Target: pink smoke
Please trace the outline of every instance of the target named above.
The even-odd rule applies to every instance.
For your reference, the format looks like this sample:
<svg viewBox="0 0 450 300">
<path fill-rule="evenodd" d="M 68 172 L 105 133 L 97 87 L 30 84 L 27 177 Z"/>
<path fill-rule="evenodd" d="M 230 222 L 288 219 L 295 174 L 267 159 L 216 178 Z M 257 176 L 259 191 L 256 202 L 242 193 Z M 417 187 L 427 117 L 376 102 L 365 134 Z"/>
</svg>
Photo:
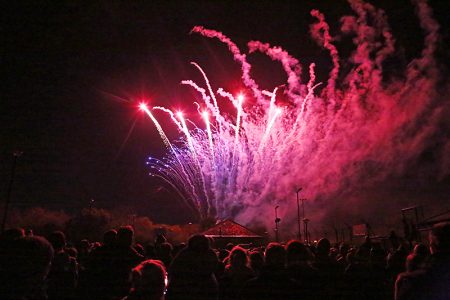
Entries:
<svg viewBox="0 0 450 300">
<path fill-rule="evenodd" d="M 328 24 L 321 12 L 314 10 L 310 14 L 318 21 L 311 25 L 311 36 L 329 53 L 333 65 L 325 87 L 319 95 L 315 94 L 315 82 L 314 63 L 309 66 L 309 79 L 307 84 L 301 82 L 301 66 L 299 61 L 280 47 L 274 47 L 267 43 L 252 41 L 248 43 L 249 54 L 258 51 L 281 64 L 287 76 L 287 94 L 293 106 L 277 108 L 277 103 L 268 92 L 261 92 L 252 74 L 246 55 L 225 34 L 198 26 L 191 31 L 210 38 L 216 38 L 227 46 L 241 67 L 243 82 L 256 99 L 259 106 L 256 110 L 244 106 L 240 135 L 224 131 L 214 136 L 215 149 L 212 155 L 205 134 L 193 134 L 197 161 L 193 161 L 189 153 L 180 153 L 192 169 L 192 173 L 201 172 L 205 181 L 201 183 L 207 188 L 197 193 L 214 199 L 216 206 L 213 210 L 218 218 L 232 217 L 245 224 L 261 223 L 271 227 L 274 205 L 280 205 L 280 214 L 285 216 L 285 224 L 295 224 L 295 189 L 303 187 L 302 196 L 309 199 L 310 217 L 317 222 L 321 218 L 341 215 L 346 208 L 348 214 L 359 215 L 363 209 L 357 205 L 365 205 L 364 210 L 374 210 L 377 204 L 372 193 L 364 200 L 364 191 L 371 191 L 390 178 L 394 178 L 411 171 L 422 153 L 436 141 L 441 126 L 449 118 L 448 99 L 438 93 L 438 83 L 441 79 L 434 56 L 439 39 L 439 28 L 426 1 L 414 1 L 418 18 L 425 35 L 424 47 L 420 56 L 409 63 L 402 78 L 388 79 L 383 75 L 383 64 L 388 57 L 395 54 L 395 41 L 384 11 L 361 1 L 351 0 L 350 5 L 355 15 L 341 17 L 340 34 L 353 36 L 354 49 L 349 58 L 341 58 Z M 442 166 L 436 174 L 436 179 L 450 175 L 449 142 L 444 139 L 440 161 Z M 185 81 L 201 93 L 208 108 L 215 109 L 206 90 L 190 81 Z M 220 123 L 230 123 L 226 128 L 236 130 L 234 120 L 220 116 Z M 233 100 L 233 95 L 219 88 L 218 95 Z M 344 63 L 350 66 L 344 73 L 340 66 Z M 394 203 L 385 203 L 384 207 L 395 207 Z M 275 106 L 281 115 L 274 115 Z"/>
</svg>

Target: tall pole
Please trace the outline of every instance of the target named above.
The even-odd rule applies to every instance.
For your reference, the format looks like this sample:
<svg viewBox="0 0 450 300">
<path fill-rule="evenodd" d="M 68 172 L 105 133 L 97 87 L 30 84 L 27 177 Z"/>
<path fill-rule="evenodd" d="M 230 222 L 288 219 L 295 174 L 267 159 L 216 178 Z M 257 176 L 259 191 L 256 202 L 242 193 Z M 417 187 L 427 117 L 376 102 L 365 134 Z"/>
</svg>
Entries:
<svg viewBox="0 0 450 300">
<path fill-rule="evenodd" d="M 305 218 L 303 219 L 304 225 L 304 231 L 305 241 L 308 245 L 310 242 L 308 230 L 308 225 L 309 219 Z"/>
<path fill-rule="evenodd" d="M 304 238 L 306 243 L 309 243 L 308 228 L 308 224 L 309 220 L 307 218 L 306 220 L 305 213 L 304 198 L 301 199 L 302 203 L 302 211 L 304 226 Z"/>
<path fill-rule="evenodd" d="M 13 154 L 13 159 L 9 184 L 8 185 L 6 199 L 3 217 L 2 221 L 1 232 L 3 233 L 5 229 L 9 207 L 11 197 L 11 193 L 15 175 L 15 172 L 17 160 L 22 154 L 22 152 L 20 151 L 15 151 Z"/>
<path fill-rule="evenodd" d="M 306 199 L 303 198 L 301 199 L 302 203 L 302 214 L 304 220 L 305 218 L 305 213 L 304 200 Z"/>
<path fill-rule="evenodd" d="M 278 223 L 282 220 L 279 218 L 278 219 L 277 210 L 279 208 L 278 204 L 275 208 L 275 232 L 276 242 L 279 242 Z"/>
<path fill-rule="evenodd" d="M 297 208 L 297 213 L 298 231 L 298 240 L 301 241 L 301 227 L 300 210 L 299 197 L 299 193 L 302 189 L 303 188 L 298 188 L 296 192 Z"/>
</svg>

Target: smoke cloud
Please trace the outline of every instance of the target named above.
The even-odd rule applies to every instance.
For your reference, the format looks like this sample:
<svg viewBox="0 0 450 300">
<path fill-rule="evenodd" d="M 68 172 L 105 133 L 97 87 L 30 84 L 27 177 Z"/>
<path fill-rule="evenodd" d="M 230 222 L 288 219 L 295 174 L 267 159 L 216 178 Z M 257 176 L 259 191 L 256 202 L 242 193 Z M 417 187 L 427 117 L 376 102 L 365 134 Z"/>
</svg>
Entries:
<svg viewBox="0 0 450 300">
<path fill-rule="evenodd" d="M 274 207 L 280 205 L 279 213 L 283 218 L 284 226 L 295 228 L 296 212 L 295 191 L 302 186 L 301 198 L 307 198 L 308 217 L 315 222 L 333 223 L 335 219 L 357 220 L 362 212 L 373 215 L 386 210 L 395 210 L 408 202 L 400 196 L 394 202 L 379 202 L 380 197 L 393 197 L 384 188 L 399 188 L 389 181 L 410 174 L 424 153 L 431 150 L 437 153 L 436 166 L 431 173 L 433 180 L 445 179 L 450 173 L 450 143 L 442 131 L 448 126 L 449 112 L 449 99 L 441 92 L 447 90 L 434 56 L 439 40 L 439 26 L 432 16 L 432 11 L 425 1 L 413 1 L 418 19 L 424 34 L 424 46 L 420 56 L 409 62 L 403 75 L 395 78 L 387 76 L 383 69 L 386 59 L 395 54 L 395 42 L 384 12 L 370 4 L 355 0 L 349 2 L 355 15 L 342 16 L 339 36 L 332 36 L 324 15 L 318 10 L 310 11 L 315 20 L 310 29 L 312 38 L 329 53 L 333 65 L 327 81 L 319 87 L 314 74 L 314 64 L 305 66 L 281 47 L 258 41 L 248 42 L 249 55 L 257 51 L 280 63 L 287 76 L 286 88 L 263 91 L 251 76 L 251 66 L 247 61 L 247 56 L 223 33 L 197 26 L 191 32 L 219 40 L 226 45 L 242 68 L 242 81 L 256 101 L 255 107 L 241 103 L 229 93 L 219 89 L 219 101 L 231 101 L 236 109 L 235 116 L 218 116 L 218 110 L 210 102 L 215 96 L 206 78 L 207 90 L 189 80 L 185 82 L 200 91 L 206 111 L 210 110 L 215 119 L 211 120 L 212 132 L 205 132 L 203 124 L 183 134 L 181 145 L 170 152 L 164 160 L 153 159 L 150 163 L 153 174 L 170 183 L 187 202 L 198 210 L 199 217 L 232 218 L 246 225 L 263 224 L 269 228 L 273 227 Z M 334 42 L 341 36 L 351 36 L 355 49 L 344 62 Z M 290 104 L 277 103 L 277 94 L 284 92 Z M 302 80 L 302 69 L 309 69 L 309 79 Z M 340 65 L 344 63 L 348 66 L 344 70 Z"/>
</svg>

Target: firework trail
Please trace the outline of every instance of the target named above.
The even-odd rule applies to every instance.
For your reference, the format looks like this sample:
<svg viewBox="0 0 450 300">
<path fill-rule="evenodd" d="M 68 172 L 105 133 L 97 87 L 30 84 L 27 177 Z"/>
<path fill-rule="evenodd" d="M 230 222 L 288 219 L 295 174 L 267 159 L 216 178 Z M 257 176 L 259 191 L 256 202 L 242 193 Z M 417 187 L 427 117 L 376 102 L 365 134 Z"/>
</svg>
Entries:
<svg viewBox="0 0 450 300">
<path fill-rule="evenodd" d="M 273 205 L 291 198 L 297 186 L 302 186 L 304 195 L 313 199 L 330 199 L 356 186 L 374 183 L 393 173 L 399 173 L 419 156 L 437 130 L 438 124 L 444 117 L 442 101 L 437 103 L 436 85 L 440 77 L 433 57 L 438 39 L 438 25 L 431 16 L 431 10 L 424 1 L 414 1 L 416 12 L 425 35 L 425 46 L 420 57 L 411 61 L 401 79 L 383 79 L 383 61 L 395 52 L 394 41 L 384 12 L 367 3 L 356 1 L 349 1 L 355 15 L 341 17 L 341 34 L 352 35 L 355 48 L 347 62 L 352 68 L 344 73 L 341 67 L 342 62 L 324 15 L 316 9 L 310 12 L 316 21 L 310 28 L 313 39 L 329 53 L 333 65 L 328 78 L 318 93 L 313 63 L 307 66 L 309 80 L 302 82 L 302 63 L 281 48 L 257 41 L 248 42 L 249 54 L 257 51 L 280 63 L 287 76 L 286 85 L 281 89 L 275 86 L 272 92 L 261 90 L 251 75 L 251 67 L 245 54 L 223 33 L 197 26 L 191 32 L 216 39 L 228 47 L 235 61 L 241 66 L 243 83 L 248 89 L 245 98 L 256 99 L 256 105 L 247 107 L 243 94 L 235 95 L 221 88 L 213 90 L 203 69 L 198 64 L 193 63 L 203 76 L 205 87 L 188 79 L 182 82 L 197 91 L 203 102 L 196 107 L 204 123 L 189 128 L 183 116 L 162 107 L 153 108 L 168 113 L 180 132 L 181 138 L 173 144 L 168 140 L 161 127 L 148 109 L 144 109 L 154 123 L 170 152 L 161 160 L 150 158 L 151 173 L 168 182 L 188 205 L 198 213 L 199 218 L 233 218 L 245 224 L 258 221 L 266 224 L 270 219 Z M 220 101 L 230 101 L 237 111 L 225 115 L 219 108 Z M 289 105 L 277 103 L 277 93 L 283 93 L 289 98 Z"/>
</svg>

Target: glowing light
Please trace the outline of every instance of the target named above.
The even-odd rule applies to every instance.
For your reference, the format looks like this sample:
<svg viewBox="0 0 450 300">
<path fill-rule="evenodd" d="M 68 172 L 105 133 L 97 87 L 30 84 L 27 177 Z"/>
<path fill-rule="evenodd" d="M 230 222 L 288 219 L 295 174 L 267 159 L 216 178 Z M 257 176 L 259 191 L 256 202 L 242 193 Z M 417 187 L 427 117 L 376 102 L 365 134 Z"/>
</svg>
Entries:
<svg viewBox="0 0 450 300">
<path fill-rule="evenodd" d="M 146 103 L 142 102 L 139 104 L 139 109 L 143 111 L 147 111 L 148 109 L 148 107 Z"/>
<path fill-rule="evenodd" d="M 245 98 L 243 94 L 242 93 L 237 96 L 238 103 L 242 104 Z"/>
</svg>

